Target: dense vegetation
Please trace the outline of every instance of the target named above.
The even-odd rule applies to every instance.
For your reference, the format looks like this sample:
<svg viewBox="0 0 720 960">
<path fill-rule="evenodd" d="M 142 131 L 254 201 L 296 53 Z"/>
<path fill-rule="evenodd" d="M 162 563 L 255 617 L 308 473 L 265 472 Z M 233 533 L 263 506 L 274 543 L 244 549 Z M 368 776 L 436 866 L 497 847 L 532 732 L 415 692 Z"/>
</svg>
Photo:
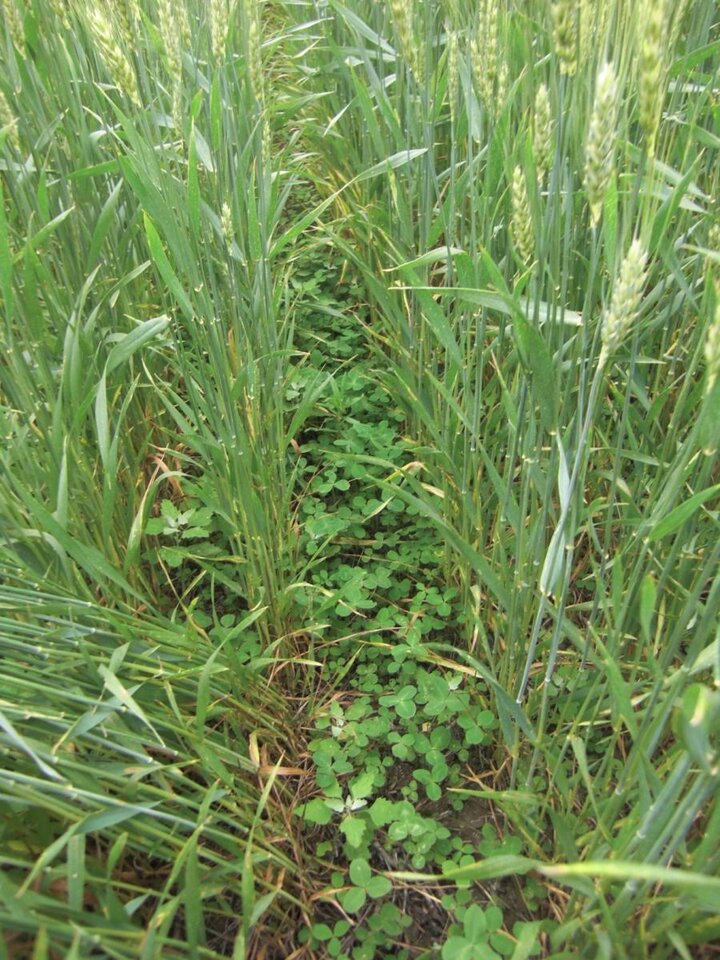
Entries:
<svg viewBox="0 0 720 960">
<path fill-rule="evenodd" d="M 0 290 L 3 348 L 0 364 L 0 958 L 443 958 L 710 958 L 720 942 L 720 226 L 720 43 L 717 4 L 708 0 L 98 0 L 0 0 Z"/>
</svg>

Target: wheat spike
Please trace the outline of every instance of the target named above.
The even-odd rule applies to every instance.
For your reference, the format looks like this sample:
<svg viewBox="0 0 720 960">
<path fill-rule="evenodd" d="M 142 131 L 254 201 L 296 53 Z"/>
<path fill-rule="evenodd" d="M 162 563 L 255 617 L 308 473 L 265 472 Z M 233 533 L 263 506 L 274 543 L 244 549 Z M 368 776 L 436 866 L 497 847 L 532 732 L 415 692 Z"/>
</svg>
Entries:
<svg viewBox="0 0 720 960">
<path fill-rule="evenodd" d="M 647 252 L 639 239 L 634 239 L 621 266 L 618 279 L 614 287 L 610 307 L 605 316 L 601 334 L 602 344 L 599 365 L 604 366 L 620 344 L 634 322 L 639 311 L 646 275 Z"/>
<path fill-rule="evenodd" d="M 480 98 L 488 111 L 495 119 L 498 115 L 505 99 L 507 83 L 507 64 L 501 56 L 499 42 L 499 27 L 498 6 L 495 0 L 480 0 L 475 33 L 471 41 L 471 64 L 476 87 Z"/>
<path fill-rule="evenodd" d="M 101 8 L 95 7 L 88 10 L 86 15 L 89 28 L 114 84 L 137 106 L 141 104 L 135 71 L 120 46 L 110 21 Z"/>
<path fill-rule="evenodd" d="M 706 391 L 709 392 L 713 389 L 720 376 L 720 302 L 716 308 L 714 318 L 709 328 L 704 349 L 704 354 L 706 366 Z"/>
<path fill-rule="evenodd" d="M 612 64 L 606 63 L 600 69 L 597 80 L 594 106 L 590 122 L 586 145 L 586 159 L 584 175 L 584 185 L 588 201 L 592 224 L 598 224 L 601 215 L 605 194 L 613 172 L 616 139 L 617 95 L 617 80 Z"/>
<path fill-rule="evenodd" d="M 248 29 L 248 75 L 253 95 L 258 103 L 262 105 L 264 101 L 264 80 L 261 50 L 262 39 L 260 26 L 257 16 L 253 16 Z"/>
<path fill-rule="evenodd" d="M 577 44 L 578 40 L 579 16 L 576 0 L 557 0 L 551 7 L 553 26 L 553 41 L 560 68 L 560 73 L 571 76 L 577 72 Z"/>
<path fill-rule="evenodd" d="M 178 22 L 178 29 L 180 40 L 180 45 L 182 50 L 189 51 L 192 49 L 192 35 L 187 8 L 184 0 L 177 4 L 176 10 Z"/>
<path fill-rule="evenodd" d="M 127 48 L 134 44 L 135 24 L 140 18 L 140 13 L 135 0 L 110 0 L 107 5 L 109 10 L 113 16 L 118 32 L 120 40 Z"/>
<path fill-rule="evenodd" d="M 0 89 L 0 129 L 5 129 L 7 132 L 7 140 L 15 149 L 19 149 L 20 143 L 18 129 L 18 120 L 11 108 L 4 93 Z"/>
<path fill-rule="evenodd" d="M 645 0 L 641 8 L 642 39 L 640 48 L 638 84 L 639 114 L 640 125 L 643 131 L 648 155 L 654 156 L 663 98 L 664 48 L 666 33 L 666 19 L 664 3 L 660 0 Z"/>
<path fill-rule="evenodd" d="M 5 25 L 13 46 L 19 51 L 23 51 L 24 47 L 24 25 L 21 10 L 15 0 L 0 0 L 0 7 Z"/>
<path fill-rule="evenodd" d="M 65 29 L 70 29 L 69 8 L 69 4 L 68 0 L 49 0 L 49 4 L 55 14 L 61 22 Z"/>
<path fill-rule="evenodd" d="M 512 207 L 511 234 L 514 246 L 521 260 L 526 267 L 532 263 L 534 255 L 534 234 L 532 218 L 525 177 L 522 169 L 518 164 L 514 169 L 511 190 Z"/>
<path fill-rule="evenodd" d="M 414 13 L 413 0 L 388 0 L 399 43 L 400 51 L 416 77 L 421 76 L 422 68 L 420 54 L 414 36 Z"/>
<path fill-rule="evenodd" d="M 453 31 L 449 34 L 447 43 L 448 51 L 448 95 L 451 118 L 454 124 L 456 120 L 457 102 L 459 85 L 458 80 L 458 72 L 459 46 L 457 33 Z"/>
<path fill-rule="evenodd" d="M 165 50 L 169 75 L 171 80 L 172 114 L 176 128 L 181 128 L 182 124 L 181 98 L 182 80 L 181 35 L 174 6 L 171 0 L 158 0 L 158 26 Z"/>
<path fill-rule="evenodd" d="M 216 61 L 224 59 L 229 18 L 229 13 L 227 0 L 209 0 L 208 12 L 210 20 L 210 25 L 211 47 L 213 55 Z"/>
<path fill-rule="evenodd" d="M 535 99 L 533 119 L 533 151 L 539 183 L 544 183 L 549 170 L 552 153 L 553 122 L 550 101 L 547 86 L 543 83 L 538 88 Z"/>
</svg>

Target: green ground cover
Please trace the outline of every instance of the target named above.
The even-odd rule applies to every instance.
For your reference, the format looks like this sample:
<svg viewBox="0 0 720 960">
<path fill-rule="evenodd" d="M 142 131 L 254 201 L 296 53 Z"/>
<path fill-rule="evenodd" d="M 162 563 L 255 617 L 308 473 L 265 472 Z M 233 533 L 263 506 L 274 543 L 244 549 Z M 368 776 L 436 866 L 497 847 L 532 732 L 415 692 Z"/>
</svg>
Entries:
<svg viewBox="0 0 720 960">
<path fill-rule="evenodd" d="M 509 957 L 688 960 L 715 956 L 720 935 L 720 471 L 719 13 L 716 3 L 658 0 L 346 0 L 99 0 L 0 0 L 0 435 L 0 958 L 245 958 L 488 960 Z"/>
</svg>

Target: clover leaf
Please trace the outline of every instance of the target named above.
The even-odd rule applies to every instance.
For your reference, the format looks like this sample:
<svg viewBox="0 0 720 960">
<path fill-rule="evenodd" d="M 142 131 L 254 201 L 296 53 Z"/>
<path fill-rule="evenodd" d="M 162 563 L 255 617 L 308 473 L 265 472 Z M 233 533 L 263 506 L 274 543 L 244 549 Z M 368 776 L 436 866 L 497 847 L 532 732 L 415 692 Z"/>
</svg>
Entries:
<svg viewBox="0 0 720 960">
<path fill-rule="evenodd" d="M 463 918 L 463 929 L 461 934 L 455 934 L 448 937 L 442 949 L 442 960 L 501 960 L 500 956 L 489 944 L 490 934 L 499 928 L 502 922 L 502 914 L 498 908 L 491 907 L 485 912 L 476 903 L 466 909 Z"/>
<path fill-rule="evenodd" d="M 365 903 L 367 898 L 376 899 L 384 896 L 389 893 L 392 888 L 391 882 L 388 878 L 378 875 L 373 875 L 371 868 L 367 860 L 363 858 L 357 858 L 350 861 L 349 876 L 354 887 L 340 894 L 338 898 L 343 908 L 349 913 L 354 913 L 359 911 Z"/>
<path fill-rule="evenodd" d="M 307 822 L 319 825 L 325 825 L 329 823 L 332 818 L 332 812 L 323 798 L 316 798 L 298 808 L 298 814 Z"/>
<path fill-rule="evenodd" d="M 415 701 L 417 693 L 417 688 L 412 685 L 406 685 L 400 689 L 397 693 L 381 697 L 379 701 L 382 706 L 393 706 L 398 716 L 404 719 L 411 719 L 415 714 L 417 709 Z"/>
</svg>

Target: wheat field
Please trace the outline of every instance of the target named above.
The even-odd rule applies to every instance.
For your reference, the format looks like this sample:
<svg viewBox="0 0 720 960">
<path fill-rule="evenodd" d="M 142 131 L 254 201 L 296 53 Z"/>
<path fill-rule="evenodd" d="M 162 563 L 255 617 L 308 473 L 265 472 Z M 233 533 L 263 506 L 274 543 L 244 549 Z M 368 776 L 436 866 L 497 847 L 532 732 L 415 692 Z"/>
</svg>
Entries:
<svg viewBox="0 0 720 960">
<path fill-rule="evenodd" d="M 717 957 L 720 929 L 720 13 L 714 0 L 450 0 L 0 0 L 0 661 L 0 960 L 219 958 L 266 960 L 478 960 L 585 957 L 600 960 L 691 960 Z"/>
</svg>

